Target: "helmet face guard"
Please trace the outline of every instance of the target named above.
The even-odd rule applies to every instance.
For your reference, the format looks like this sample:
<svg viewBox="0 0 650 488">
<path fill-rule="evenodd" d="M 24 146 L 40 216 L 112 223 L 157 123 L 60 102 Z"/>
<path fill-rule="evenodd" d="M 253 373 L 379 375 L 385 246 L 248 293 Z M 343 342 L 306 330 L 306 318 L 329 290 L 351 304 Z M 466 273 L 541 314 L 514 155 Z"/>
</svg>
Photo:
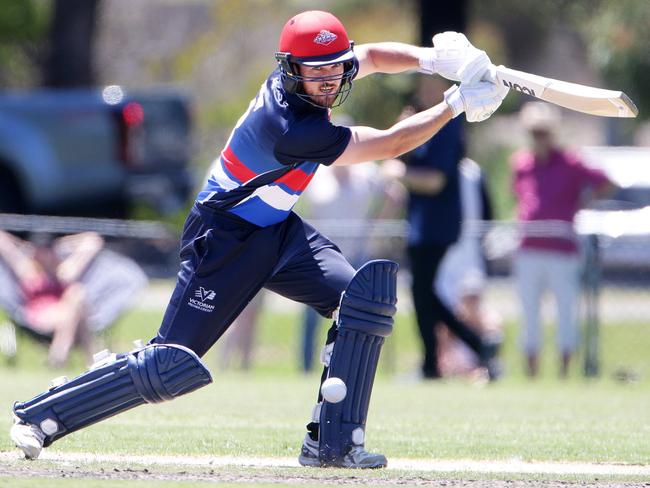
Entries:
<svg viewBox="0 0 650 488">
<path fill-rule="evenodd" d="M 319 108 L 337 107 L 344 103 L 353 88 L 353 80 L 358 70 L 358 63 L 353 54 L 351 58 L 353 43 L 351 43 L 350 48 L 343 53 L 337 53 L 331 59 L 297 58 L 286 52 L 276 52 L 275 56 L 281 70 L 283 86 L 287 93 L 294 94 L 303 101 Z M 325 82 L 328 81 L 341 82 L 335 94 L 326 96 L 335 96 L 335 103 L 328 107 L 320 104 L 314 99 L 318 99 L 318 95 L 309 95 L 305 91 L 303 82 Z M 343 74 L 310 77 L 301 75 L 299 65 L 312 66 L 325 66 L 340 63 L 344 65 Z M 337 58 L 346 58 L 346 61 L 338 61 Z"/>
</svg>

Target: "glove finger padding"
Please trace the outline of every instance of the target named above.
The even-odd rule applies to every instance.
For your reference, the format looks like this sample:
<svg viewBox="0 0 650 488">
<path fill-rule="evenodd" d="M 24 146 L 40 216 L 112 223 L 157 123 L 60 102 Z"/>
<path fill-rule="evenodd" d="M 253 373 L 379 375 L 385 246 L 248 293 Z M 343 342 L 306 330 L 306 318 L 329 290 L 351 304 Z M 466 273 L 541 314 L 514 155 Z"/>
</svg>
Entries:
<svg viewBox="0 0 650 488">
<path fill-rule="evenodd" d="M 489 58 L 485 52 L 474 47 L 468 40 L 464 34 L 455 32 L 443 32 L 434 36 L 432 40 L 434 46 L 433 50 L 427 50 L 425 57 L 431 58 L 420 62 L 421 71 L 429 73 L 434 72 L 450 80 L 471 83 L 477 81 L 482 78 L 491 63 Z"/>
<path fill-rule="evenodd" d="M 456 72 L 459 80 L 463 83 L 474 83 L 482 79 L 489 70 L 490 66 L 492 66 L 490 59 L 484 51 L 473 48 L 469 51 L 465 61 Z"/>
<path fill-rule="evenodd" d="M 453 118 L 457 117 L 459 115 L 465 111 L 465 102 L 462 93 L 457 85 L 453 85 L 444 92 L 444 99 L 447 104 L 452 110 Z"/>
<path fill-rule="evenodd" d="M 496 84 L 500 84 L 497 75 L 497 69 L 494 64 L 490 64 L 483 74 L 482 78 L 480 80 L 490 82 Z M 504 97 L 508 90 L 508 87 L 504 85 L 503 88 L 505 88 Z"/>
<path fill-rule="evenodd" d="M 465 59 L 466 50 L 470 44 L 464 34 L 449 31 L 442 33 L 436 34 L 432 39 L 434 47 L 430 48 L 425 47 L 420 48 L 419 61 L 419 72 L 427 74 L 433 74 L 437 73 L 446 78 L 455 81 L 461 81 L 456 77 L 456 72 Z"/>
<path fill-rule="evenodd" d="M 454 85 L 444 93 L 445 102 L 451 107 L 454 118 L 464 111 L 468 122 L 479 122 L 487 119 L 498 109 L 508 92 L 508 88 L 504 86 L 486 81 L 483 81 L 472 84 L 462 84 L 459 86 Z"/>
<path fill-rule="evenodd" d="M 433 36 L 432 43 L 436 51 L 439 55 L 439 59 L 455 59 L 464 57 L 467 49 L 472 46 L 465 34 L 451 31 L 447 31 Z"/>
<path fill-rule="evenodd" d="M 485 81 L 459 87 L 464 101 L 466 120 L 469 122 L 480 122 L 486 120 L 498 109 L 508 92 L 508 88 L 500 85 Z"/>
</svg>

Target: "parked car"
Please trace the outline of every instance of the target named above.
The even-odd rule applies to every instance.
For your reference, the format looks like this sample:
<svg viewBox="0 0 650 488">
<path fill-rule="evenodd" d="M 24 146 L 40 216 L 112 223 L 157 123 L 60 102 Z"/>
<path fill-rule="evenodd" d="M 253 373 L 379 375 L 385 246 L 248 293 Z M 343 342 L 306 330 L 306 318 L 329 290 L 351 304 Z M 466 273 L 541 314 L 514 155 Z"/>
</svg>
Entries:
<svg viewBox="0 0 650 488">
<path fill-rule="evenodd" d="M 604 171 L 620 189 L 606 199 L 594 201 L 587 209 L 580 210 L 576 217 L 576 231 L 582 235 L 593 235 L 598 237 L 601 268 L 606 272 L 620 274 L 637 275 L 650 272 L 650 148 L 636 147 L 583 147 L 580 152 L 586 164 Z"/>
<path fill-rule="evenodd" d="M 140 202 L 148 204 L 164 213 L 177 209 L 185 202 L 194 187 L 194 178 L 189 168 L 191 145 L 191 122 L 189 100 L 185 95 L 176 91 L 148 91 L 128 93 L 117 85 L 94 90 L 71 90 L 0 93 L 0 212 L 56 214 L 95 216 L 123 216 L 130 205 Z"/>
<path fill-rule="evenodd" d="M 607 198 L 594 201 L 586 208 L 579 211 L 576 216 L 574 228 L 583 247 L 598 243 L 598 262 L 605 275 L 621 277 L 631 280 L 650 276 L 650 148 L 630 147 L 599 147 L 594 146 L 580 148 L 579 152 L 586 165 L 602 170 L 620 188 Z M 484 241 L 491 272 L 498 275 L 508 273 L 512 256 L 518 246 L 519 240 L 518 224 L 514 221 L 491 224 Z M 560 223 L 543 223 L 534 229 L 542 235 L 566 232 Z"/>
</svg>

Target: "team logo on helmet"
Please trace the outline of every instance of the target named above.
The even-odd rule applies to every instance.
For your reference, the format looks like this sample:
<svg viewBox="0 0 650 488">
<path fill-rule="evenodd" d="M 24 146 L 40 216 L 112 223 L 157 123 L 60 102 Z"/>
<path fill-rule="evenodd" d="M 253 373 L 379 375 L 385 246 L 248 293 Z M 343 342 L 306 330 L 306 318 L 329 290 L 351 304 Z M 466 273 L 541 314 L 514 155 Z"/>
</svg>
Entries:
<svg viewBox="0 0 650 488">
<path fill-rule="evenodd" d="M 333 42 L 337 39 L 337 35 L 328 31 L 324 29 L 319 32 L 319 33 L 314 39 L 314 43 L 320 44 L 326 46 L 327 46 Z"/>
</svg>

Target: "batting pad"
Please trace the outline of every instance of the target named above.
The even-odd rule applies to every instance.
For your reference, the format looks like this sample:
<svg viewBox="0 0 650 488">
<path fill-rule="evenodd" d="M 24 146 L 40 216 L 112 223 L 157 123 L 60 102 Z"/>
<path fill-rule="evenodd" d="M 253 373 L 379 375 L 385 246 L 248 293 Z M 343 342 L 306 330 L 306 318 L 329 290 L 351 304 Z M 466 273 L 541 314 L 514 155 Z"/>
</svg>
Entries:
<svg viewBox="0 0 650 488">
<path fill-rule="evenodd" d="M 45 448 L 60 437 L 144 403 L 157 403 L 174 398 L 197 389 L 212 382 L 211 374 L 193 351 L 182 346 L 169 344 L 153 344 L 124 354 L 111 357 L 66 383 L 56 386 L 28 401 L 15 403 L 13 408 L 15 415 L 25 422 L 39 426 L 45 434 Z"/>
<path fill-rule="evenodd" d="M 328 377 L 337 377 L 343 380 L 347 387 L 347 396 L 339 403 L 331 403 L 323 401 L 320 418 L 319 437 L 319 454 L 322 462 L 334 461 L 346 455 L 353 446 L 364 444 L 365 426 L 371 393 L 381 348 L 386 337 L 391 334 L 393 327 L 393 317 L 396 312 L 396 279 L 398 264 L 387 260 L 375 260 L 365 264 L 357 272 L 342 295 L 338 318 L 338 332 L 334 345 L 328 373 Z"/>
</svg>

